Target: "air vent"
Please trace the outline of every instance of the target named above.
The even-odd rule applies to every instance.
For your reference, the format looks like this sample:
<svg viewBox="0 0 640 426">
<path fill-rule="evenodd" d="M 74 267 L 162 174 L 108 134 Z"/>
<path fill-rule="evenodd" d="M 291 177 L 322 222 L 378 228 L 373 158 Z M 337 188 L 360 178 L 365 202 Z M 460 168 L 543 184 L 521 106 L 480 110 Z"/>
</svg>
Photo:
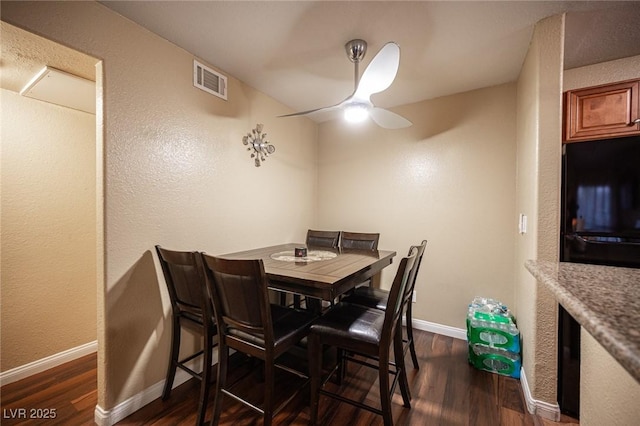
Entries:
<svg viewBox="0 0 640 426">
<path fill-rule="evenodd" d="M 227 100 L 227 77 L 200 63 L 196 60 L 194 60 L 194 86 L 223 99 Z"/>
</svg>

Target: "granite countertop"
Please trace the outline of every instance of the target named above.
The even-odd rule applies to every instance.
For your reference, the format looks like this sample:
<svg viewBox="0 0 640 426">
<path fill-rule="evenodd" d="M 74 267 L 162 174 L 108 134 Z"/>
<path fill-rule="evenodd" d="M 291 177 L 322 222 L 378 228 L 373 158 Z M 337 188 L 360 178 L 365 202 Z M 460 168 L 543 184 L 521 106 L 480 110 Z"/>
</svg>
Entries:
<svg viewBox="0 0 640 426">
<path fill-rule="evenodd" d="M 556 300 L 640 383 L 640 269 L 625 268 L 562 262 L 540 261 L 528 260 L 525 265 L 535 278 L 547 286 L 555 294 Z"/>
</svg>

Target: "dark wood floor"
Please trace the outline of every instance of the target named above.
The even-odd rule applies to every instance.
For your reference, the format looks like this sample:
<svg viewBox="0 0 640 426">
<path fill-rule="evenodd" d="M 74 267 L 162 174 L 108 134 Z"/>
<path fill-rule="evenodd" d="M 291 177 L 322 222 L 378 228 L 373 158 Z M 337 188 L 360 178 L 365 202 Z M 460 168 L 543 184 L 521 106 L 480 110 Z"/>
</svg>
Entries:
<svg viewBox="0 0 640 426">
<path fill-rule="evenodd" d="M 418 371 L 409 367 L 409 382 L 413 399 L 411 409 L 403 408 L 398 388 L 393 400 L 394 421 L 399 425 L 539 425 L 546 426 L 576 424 L 575 420 L 564 416 L 558 424 L 527 413 L 519 381 L 514 379 L 476 370 L 467 363 L 467 342 L 422 331 L 416 331 L 416 345 L 421 367 Z M 7 425 L 89 425 L 93 424 L 94 410 L 96 403 L 96 358 L 93 354 L 1 388 L 2 424 Z M 171 397 L 166 401 L 156 400 L 120 422 L 119 425 L 194 425 L 198 385 L 190 381 L 173 390 Z M 370 413 L 322 396 L 320 404 L 321 424 L 358 426 L 382 424 L 381 418 Z M 343 387 L 349 395 L 371 403 L 377 400 L 377 372 L 351 363 Z M 306 425 L 309 419 L 308 392 L 301 392 L 276 418 L 275 425 Z M 257 425 L 263 423 L 254 412 L 225 397 L 221 425 Z M 55 419 L 24 419 L 14 418 L 24 413 L 19 409 L 25 409 L 26 416 L 46 414 L 46 410 L 55 410 Z M 282 395 L 292 387 L 289 379 L 283 376 L 275 392 Z M 246 390 L 258 396 L 264 391 L 250 376 Z"/>
<path fill-rule="evenodd" d="M 0 422 L 3 426 L 8 425 L 93 425 L 94 412 L 97 401 L 97 357 L 94 353 L 27 378 L 4 386 L 0 390 L 0 404 L 2 408 L 2 416 Z"/>
</svg>

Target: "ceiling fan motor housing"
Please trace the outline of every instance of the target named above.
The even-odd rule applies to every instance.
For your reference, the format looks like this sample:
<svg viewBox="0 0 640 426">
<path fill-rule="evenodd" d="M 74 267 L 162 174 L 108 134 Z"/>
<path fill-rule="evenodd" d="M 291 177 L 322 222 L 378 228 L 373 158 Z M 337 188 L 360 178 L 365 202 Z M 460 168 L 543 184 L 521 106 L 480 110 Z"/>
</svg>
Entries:
<svg viewBox="0 0 640 426">
<path fill-rule="evenodd" d="M 346 43 L 345 47 L 349 60 L 355 63 L 357 63 L 361 61 L 365 55 L 367 47 L 366 41 L 359 39 L 355 39 Z"/>
</svg>

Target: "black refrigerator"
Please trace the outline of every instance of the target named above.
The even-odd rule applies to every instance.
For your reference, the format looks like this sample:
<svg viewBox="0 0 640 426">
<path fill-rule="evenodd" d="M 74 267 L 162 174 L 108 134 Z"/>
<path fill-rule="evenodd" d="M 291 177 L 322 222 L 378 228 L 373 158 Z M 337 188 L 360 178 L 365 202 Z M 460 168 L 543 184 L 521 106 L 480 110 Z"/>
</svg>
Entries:
<svg viewBox="0 0 640 426">
<path fill-rule="evenodd" d="M 640 136 L 593 141 L 569 143 L 563 146 L 562 194 L 560 261 L 640 268 Z M 560 305 L 558 359 L 558 401 L 562 412 L 578 418 L 579 408 L 580 326 Z"/>
</svg>

